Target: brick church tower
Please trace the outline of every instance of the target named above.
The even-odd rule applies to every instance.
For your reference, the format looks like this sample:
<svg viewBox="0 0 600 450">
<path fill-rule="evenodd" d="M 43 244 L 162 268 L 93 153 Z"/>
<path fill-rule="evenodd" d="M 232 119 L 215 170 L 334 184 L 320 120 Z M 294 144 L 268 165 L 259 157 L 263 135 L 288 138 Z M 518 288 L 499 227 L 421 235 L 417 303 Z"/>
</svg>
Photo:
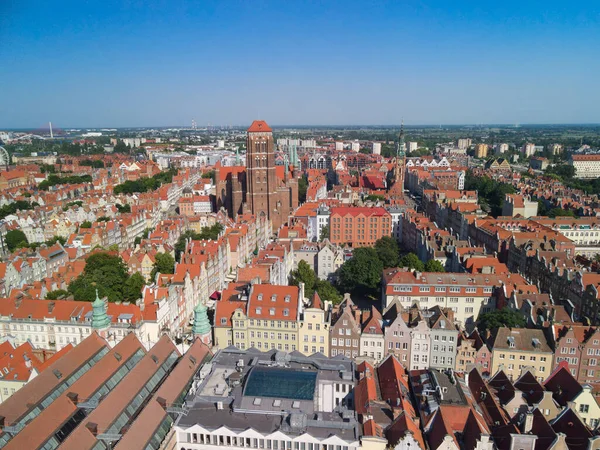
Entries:
<svg viewBox="0 0 600 450">
<path fill-rule="evenodd" d="M 257 120 L 247 129 L 246 160 L 247 186 L 247 195 L 246 199 L 248 207 L 252 214 L 257 215 L 263 212 L 272 220 L 274 230 L 278 228 L 282 221 L 275 216 L 280 216 L 281 204 L 277 190 L 276 168 L 275 164 L 274 141 L 271 129 L 266 122 Z"/>
</svg>

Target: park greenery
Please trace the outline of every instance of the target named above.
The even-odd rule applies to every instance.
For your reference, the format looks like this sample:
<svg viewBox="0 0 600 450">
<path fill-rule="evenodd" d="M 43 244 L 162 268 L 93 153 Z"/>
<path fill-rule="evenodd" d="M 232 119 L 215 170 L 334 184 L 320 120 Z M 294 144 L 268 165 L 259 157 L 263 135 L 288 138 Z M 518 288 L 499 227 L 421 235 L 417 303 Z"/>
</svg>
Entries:
<svg viewBox="0 0 600 450">
<path fill-rule="evenodd" d="M 141 291 L 145 281 L 141 274 L 137 273 L 129 275 L 125 264 L 120 256 L 110 254 L 106 252 L 98 252 L 89 256 L 86 261 L 86 265 L 82 274 L 70 283 L 68 287 L 69 294 L 73 295 L 74 299 L 80 301 L 94 301 L 96 297 L 96 289 L 101 298 L 107 297 L 109 302 L 124 301 L 134 301 L 141 297 Z"/>
<path fill-rule="evenodd" d="M 38 184 L 38 189 L 46 191 L 51 187 L 58 185 L 73 184 L 91 183 L 92 179 L 91 175 L 81 175 L 59 176 L 54 174 L 50 174 L 47 179 Z"/>
<path fill-rule="evenodd" d="M 164 184 L 171 183 L 174 175 L 178 172 L 175 168 L 167 171 L 161 172 L 149 178 L 145 177 L 142 177 L 137 180 L 129 180 L 114 187 L 114 194 L 129 194 L 150 192 L 156 190 Z"/>
</svg>

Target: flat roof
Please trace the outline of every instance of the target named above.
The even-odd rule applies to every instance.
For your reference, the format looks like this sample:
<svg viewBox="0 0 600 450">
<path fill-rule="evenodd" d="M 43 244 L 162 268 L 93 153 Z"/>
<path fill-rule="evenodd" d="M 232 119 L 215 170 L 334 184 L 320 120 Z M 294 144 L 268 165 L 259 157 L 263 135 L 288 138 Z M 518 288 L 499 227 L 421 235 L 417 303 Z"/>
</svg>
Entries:
<svg viewBox="0 0 600 450">
<path fill-rule="evenodd" d="M 312 400 L 314 397 L 317 374 L 316 371 L 301 370 L 284 368 L 262 367 L 259 366 L 252 369 L 247 377 L 244 395 L 248 396 L 306 400 Z"/>
</svg>

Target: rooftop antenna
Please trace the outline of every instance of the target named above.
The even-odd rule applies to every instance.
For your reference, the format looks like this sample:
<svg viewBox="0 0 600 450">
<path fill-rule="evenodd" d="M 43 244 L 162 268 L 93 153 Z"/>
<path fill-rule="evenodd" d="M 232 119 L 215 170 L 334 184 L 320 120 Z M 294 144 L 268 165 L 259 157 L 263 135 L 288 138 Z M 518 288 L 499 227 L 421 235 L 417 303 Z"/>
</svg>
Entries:
<svg viewBox="0 0 600 450">
<path fill-rule="evenodd" d="M 50 135 L 51 139 L 53 139 L 53 135 L 52 124 L 53 123 L 49 122 L 49 127 Z"/>
</svg>

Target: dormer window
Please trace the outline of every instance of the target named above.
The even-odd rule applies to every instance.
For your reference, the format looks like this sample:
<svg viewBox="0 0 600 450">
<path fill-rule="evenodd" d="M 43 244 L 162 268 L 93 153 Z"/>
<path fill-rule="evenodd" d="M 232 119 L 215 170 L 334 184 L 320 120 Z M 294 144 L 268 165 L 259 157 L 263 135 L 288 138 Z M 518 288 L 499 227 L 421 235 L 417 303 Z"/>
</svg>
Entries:
<svg viewBox="0 0 600 450">
<path fill-rule="evenodd" d="M 262 309 L 261 307 L 257 307 L 255 311 L 256 311 L 256 314 L 260 314 L 262 313 Z"/>
<path fill-rule="evenodd" d="M 287 304 L 288 303 L 291 301 L 291 297 L 290 295 L 286 295 L 284 300 Z"/>
<path fill-rule="evenodd" d="M 257 299 L 257 300 L 262 301 L 263 297 L 262 294 L 258 294 Z"/>
<path fill-rule="evenodd" d="M 283 315 L 286 317 L 290 316 L 289 315 L 289 311 L 287 308 L 283 310 Z"/>
<path fill-rule="evenodd" d="M 226 325 L 227 323 L 227 319 L 225 318 L 221 318 L 221 325 Z"/>
<path fill-rule="evenodd" d="M 271 296 L 271 301 L 274 302 L 275 302 L 277 297 L 275 294 Z"/>
<path fill-rule="evenodd" d="M 275 308 L 270 308 L 269 310 L 269 314 L 272 316 L 276 315 L 275 314 Z"/>
</svg>

